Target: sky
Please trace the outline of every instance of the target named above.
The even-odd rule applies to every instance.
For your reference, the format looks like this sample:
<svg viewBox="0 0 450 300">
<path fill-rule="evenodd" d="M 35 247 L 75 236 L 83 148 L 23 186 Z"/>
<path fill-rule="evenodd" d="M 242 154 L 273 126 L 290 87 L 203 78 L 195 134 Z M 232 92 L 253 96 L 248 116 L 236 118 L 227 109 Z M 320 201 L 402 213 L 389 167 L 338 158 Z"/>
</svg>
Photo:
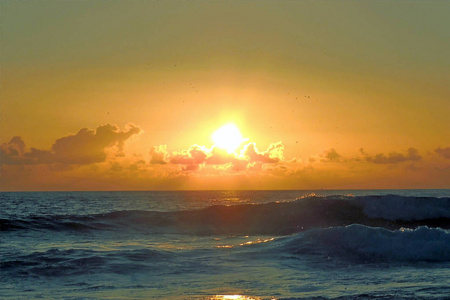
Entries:
<svg viewBox="0 0 450 300">
<path fill-rule="evenodd" d="M 0 128 L 1 160 L 0 191 L 70 190 L 327 189 L 450 188 L 450 5 L 449 1 L 75 1 L 5 1 L 0 2 L 1 41 L 0 52 Z M 238 147 L 230 151 L 211 136 L 225 124 L 233 124 L 240 133 Z"/>
</svg>

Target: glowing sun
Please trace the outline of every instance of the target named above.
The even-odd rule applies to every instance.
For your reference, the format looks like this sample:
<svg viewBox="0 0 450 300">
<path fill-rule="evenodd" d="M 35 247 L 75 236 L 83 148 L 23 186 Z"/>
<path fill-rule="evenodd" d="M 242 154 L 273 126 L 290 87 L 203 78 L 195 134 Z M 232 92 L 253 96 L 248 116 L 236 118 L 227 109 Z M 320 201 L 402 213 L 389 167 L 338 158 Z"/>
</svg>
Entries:
<svg viewBox="0 0 450 300">
<path fill-rule="evenodd" d="M 246 139 L 243 138 L 238 128 L 233 124 L 226 124 L 218 129 L 213 133 L 212 138 L 214 145 L 220 148 L 224 149 L 229 153 L 233 153 Z"/>
</svg>

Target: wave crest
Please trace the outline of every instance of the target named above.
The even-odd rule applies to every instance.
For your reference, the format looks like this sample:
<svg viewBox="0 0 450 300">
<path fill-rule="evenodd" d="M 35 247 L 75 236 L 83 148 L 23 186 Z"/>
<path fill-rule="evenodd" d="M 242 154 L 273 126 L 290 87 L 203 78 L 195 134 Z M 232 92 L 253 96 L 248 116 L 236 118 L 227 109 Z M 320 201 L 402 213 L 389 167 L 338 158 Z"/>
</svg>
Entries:
<svg viewBox="0 0 450 300">
<path fill-rule="evenodd" d="M 133 210 L 135 211 L 119 211 L 103 214 L 98 214 L 83 216 L 66 215 L 60 216 L 34 216 L 18 219 L 0 219 L 0 231 L 29 230 L 78 231 L 101 230 L 137 230 L 150 233 L 175 233 L 201 235 L 220 234 L 229 235 L 250 234 L 285 235 L 303 231 L 312 228 L 323 228 L 359 224 L 375 227 L 383 227 L 389 229 L 398 229 L 402 227 L 415 228 L 420 226 L 439 227 L 450 230 L 450 198 L 415 197 L 394 196 L 329 196 L 325 197 L 309 196 L 289 202 L 277 202 L 261 204 L 242 204 L 229 206 L 219 205 L 197 210 L 166 212 Z"/>
<path fill-rule="evenodd" d="M 281 247 L 282 251 L 286 251 L 295 255 L 308 254 L 320 254 L 326 257 L 339 257 L 347 260 L 361 262 L 390 262 L 394 261 L 403 262 L 415 262 L 419 261 L 438 262 L 450 262 L 450 233 L 438 228 L 429 228 L 424 226 L 413 229 L 403 229 L 393 231 L 382 228 L 374 228 L 361 225 L 351 225 L 344 227 L 337 227 L 325 229 L 315 229 L 289 237 Z"/>
</svg>

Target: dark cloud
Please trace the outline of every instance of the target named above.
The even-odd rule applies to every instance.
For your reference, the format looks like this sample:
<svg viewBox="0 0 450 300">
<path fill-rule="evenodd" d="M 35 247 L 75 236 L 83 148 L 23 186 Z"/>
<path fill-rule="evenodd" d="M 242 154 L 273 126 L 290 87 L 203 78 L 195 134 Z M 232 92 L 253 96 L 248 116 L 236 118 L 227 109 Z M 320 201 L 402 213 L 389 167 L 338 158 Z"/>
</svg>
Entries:
<svg viewBox="0 0 450 300">
<path fill-rule="evenodd" d="M 450 147 L 443 148 L 439 147 L 433 151 L 435 151 L 435 152 L 441 156 L 446 159 L 450 159 Z"/>
<path fill-rule="evenodd" d="M 339 162 L 341 158 L 341 155 L 338 154 L 334 148 L 332 148 L 327 151 L 325 151 L 323 155 L 320 156 L 324 158 L 321 159 L 321 162 Z"/>
<path fill-rule="evenodd" d="M 139 167 L 145 165 L 145 161 L 143 160 L 138 160 L 138 161 L 132 164 L 127 168 L 132 171 L 138 171 L 142 169 Z"/>
<path fill-rule="evenodd" d="M 105 148 L 114 146 L 118 147 L 120 153 L 123 149 L 124 142 L 134 135 L 140 132 L 140 128 L 130 124 L 127 131 L 120 131 L 118 127 L 114 125 L 108 124 L 98 127 L 95 131 L 84 128 L 80 130 L 77 134 L 68 136 L 58 139 L 52 147 L 52 151 L 55 161 L 66 164 L 89 164 L 103 162 L 106 158 Z"/>
<path fill-rule="evenodd" d="M 1 146 L 1 160 L 2 164 L 22 164 L 26 162 L 27 158 L 23 156 L 23 155 L 25 151 L 25 144 L 23 140 L 19 136 L 15 136 L 7 143 L 3 143 Z"/>
<path fill-rule="evenodd" d="M 43 150 L 31 148 L 29 152 L 25 152 L 25 144 L 20 137 L 14 137 L 9 143 L 5 143 L 1 146 L 2 164 L 40 164 L 53 163 L 83 165 L 104 162 L 107 155 L 105 150 L 110 147 L 117 147 L 118 153 L 122 152 L 124 143 L 132 136 L 137 134 L 142 130 L 131 123 L 126 131 L 121 131 L 116 125 L 106 124 L 108 125 L 99 126 L 95 131 L 84 128 L 74 135 L 70 135 L 56 140 L 50 150 Z"/>
<path fill-rule="evenodd" d="M 24 152 L 25 148 L 25 144 L 23 140 L 18 136 L 14 136 L 8 144 L 7 147 L 11 154 L 12 153 L 14 155 L 19 155 L 19 154 Z"/>
<path fill-rule="evenodd" d="M 403 162 L 408 161 L 418 161 L 422 158 L 419 154 L 418 150 L 414 148 L 409 148 L 406 154 L 403 154 L 395 152 L 391 152 L 386 156 L 385 154 L 381 153 L 378 154 L 374 156 L 370 156 L 366 157 L 366 161 L 377 164 L 394 164 Z"/>
<path fill-rule="evenodd" d="M 123 171 L 124 168 L 119 163 L 115 162 L 111 164 L 111 166 L 110 170 L 115 172 L 119 172 Z"/>
</svg>

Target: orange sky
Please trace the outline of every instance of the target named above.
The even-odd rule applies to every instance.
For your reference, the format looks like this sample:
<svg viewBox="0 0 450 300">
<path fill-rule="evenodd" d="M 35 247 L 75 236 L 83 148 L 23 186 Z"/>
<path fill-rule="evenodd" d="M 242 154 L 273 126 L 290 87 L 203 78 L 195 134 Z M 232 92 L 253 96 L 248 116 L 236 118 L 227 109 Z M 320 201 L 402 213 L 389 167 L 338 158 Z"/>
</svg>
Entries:
<svg viewBox="0 0 450 300">
<path fill-rule="evenodd" d="M 1 151 L 1 190 L 140 190 L 163 189 L 261 189 L 450 188 L 450 72 L 450 3 L 445 1 L 332 1 L 216 1 L 212 2 L 88 1 L 2 1 L 0 5 L 2 26 L 0 127 Z M 245 140 L 232 155 L 214 146 L 211 134 L 226 123 L 235 123 Z"/>
</svg>

